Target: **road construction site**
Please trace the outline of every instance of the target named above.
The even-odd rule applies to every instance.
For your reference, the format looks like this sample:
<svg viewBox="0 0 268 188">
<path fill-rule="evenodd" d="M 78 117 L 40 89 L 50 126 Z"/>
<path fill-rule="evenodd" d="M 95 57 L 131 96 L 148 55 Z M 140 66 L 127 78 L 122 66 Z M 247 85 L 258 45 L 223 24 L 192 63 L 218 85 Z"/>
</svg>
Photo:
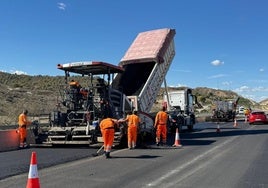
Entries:
<svg viewBox="0 0 268 188">
<path fill-rule="evenodd" d="M 267 141 L 268 127 L 264 125 L 254 126 L 242 121 L 237 122 L 234 114 L 236 110 L 238 99 L 231 101 L 229 109 L 225 111 L 216 106 L 213 122 L 198 122 L 195 109 L 201 106 L 191 88 L 186 88 L 175 92 L 166 90 L 163 96 L 163 105 L 168 111 L 169 116 L 168 125 L 168 137 L 167 144 L 158 146 L 155 143 L 154 117 L 150 112 L 161 87 L 162 83 L 167 84 L 165 78 L 175 53 L 174 37 L 176 33 L 174 29 L 165 28 L 139 33 L 118 65 L 108 63 L 100 61 L 86 61 L 58 64 L 57 68 L 65 72 L 65 85 L 62 91 L 62 99 L 56 109 L 50 113 L 48 126 L 45 131 L 36 121 L 28 128 L 29 133 L 28 140 L 31 144 L 29 148 L 19 150 L 9 149 L 1 153 L 0 187 L 23 187 L 27 184 L 27 188 L 40 187 L 141 187 L 250 187 L 260 186 L 264 187 L 268 185 L 267 170 L 262 167 L 268 164 L 265 154 L 267 154 Z M 115 140 L 110 159 L 106 159 L 103 155 L 103 141 L 99 126 L 102 117 L 111 117 L 117 119 L 125 118 L 127 113 L 137 110 L 141 121 L 138 138 L 141 138 L 136 148 L 131 150 L 124 147 L 126 140 L 127 124 L 120 124 L 119 128 L 115 128 Z M 89 77 L 89 84 L 84 88 L 74 82 L 69 75 L 73 73 Z M 7 137 L 14 138 L 16 147 L 16 130 L 13 130 L 12 134 Z M 33 182 L 37 185 L 29 187 Z M 145 74 L 136 74 L 141 71 Z"/>
<path fill-rule="evenodd" d="M 133 150 L 112 148 L 111 159 L 107 159 L 102 155 L 94 155 L 99 148 L 78 147 L 40 148 L 32 148 L 21 150 L 2 152 L 0 156 L 1 161 L 0 188 L 11 187 L 25 187 L 28 177 L 31 155 L 34 151 L 37 156 L 38 177 L 41 187 L 96 187 L 247 187 L 266 187 L 268 184 L 267 169 L 264 167 L 268 165 L 267 154 L 268 150 L 267 143 L 267 139 L 268 129 L 267 125 L 253 125 L 239 121 L 235 128 L 233 122 L 220 123 L 220 130 L 218 131 L 218 123 L 211 123 L 207 122 L 198 124 L 193 132 L 183 131 L 179 136 L 182 147 L 172 147 L 175 141 L 175 135 L 170 135 L 169 146 L 159 148 L 154 145 L 149 145 L 145 148 L 138 148 Z"/>
</svg>

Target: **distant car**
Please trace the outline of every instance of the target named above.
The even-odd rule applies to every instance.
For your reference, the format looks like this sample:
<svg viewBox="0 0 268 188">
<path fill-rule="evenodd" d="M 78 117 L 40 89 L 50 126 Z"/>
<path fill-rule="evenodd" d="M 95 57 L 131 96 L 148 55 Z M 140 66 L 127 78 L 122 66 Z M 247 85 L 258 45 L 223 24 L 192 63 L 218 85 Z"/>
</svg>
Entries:
<svg viewBox="0 0 268 188">
<path fill-rule="evenodd" d="M 260 124 L 260 123 L 264 124 L 268 123 L 268 121 L 266 113 L 263 111 L 254 111 L 250 113 L 248 117 L 248 120 L 249 124 Z"/>
<path fill-rule="evenodd" d="M 244 112 L 245 108 L 242 106 L 240 106 L 238 110 L 238 114 L 244 114 Z"/>
</svg>

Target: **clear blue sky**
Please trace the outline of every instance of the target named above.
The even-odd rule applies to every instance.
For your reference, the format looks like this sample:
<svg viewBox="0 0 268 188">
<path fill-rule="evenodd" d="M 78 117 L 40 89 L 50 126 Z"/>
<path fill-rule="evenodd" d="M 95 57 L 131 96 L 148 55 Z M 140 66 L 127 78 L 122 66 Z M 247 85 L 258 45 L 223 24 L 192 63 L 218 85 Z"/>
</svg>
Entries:
<svg viewBox="0 0 268 188">
<path fill-rule="evenodd" d="M 11 73 L 20 72 L 30 75 L 63 75 L 62 71 L 58 70 L 55 65 L 75 61 L 89 61 L 94 60 L 103 61 L 117 65 L 139 32 L 162 28 L 171 28 L 176 29 L 175 43 L 176 47 L 176 54 L 166 78 L 168 84 L 173 86 L 204 87 L 232 90 L 243 96 L 258 101 L 268 98 L 268 12 L 268 1 L 264 0 L 134 0 L 58 0 L 0 0 L 0 70 Z"/>
</svg>

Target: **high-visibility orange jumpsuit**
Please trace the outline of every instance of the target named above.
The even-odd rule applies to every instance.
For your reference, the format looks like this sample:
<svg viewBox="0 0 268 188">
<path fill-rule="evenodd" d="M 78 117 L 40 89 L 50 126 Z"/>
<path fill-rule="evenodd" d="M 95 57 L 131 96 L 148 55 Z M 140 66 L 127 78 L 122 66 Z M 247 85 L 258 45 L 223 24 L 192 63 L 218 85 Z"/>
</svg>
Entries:
<svg viewBox="0 0 268 188">
<path fill-rule="evenodd" d="M 71 81 L 69 84 L 70 86 L 77 87 L 81 87 L 79 83 L 79 82 L 72 80 Z"/>
<path fill-rule="evenodd" d="M 250 110 L 249 109 L 245 109 L 244 112 L 245 118 L 245 122 L 247 122 L 248 117 L 250 113 Z"/>
<path fill-rule="evenodd" d="M 156 129 L 156 143 L 158 146 L 162 137 L 162 139 L 163 144 L 166 144 L 167 140 L 167 126 L 168 114 L 164 111 L 166 110 L 162 110 L 158 112 L 155 118 L 155 122 L 154 126 Z"/>
<path fill-rule="evenodd" d="M 104 149 L 106 157 L 106 158 L 110 158 L 110 154 L 111 150 L 114 140 L 115 127 L 117 123 L 117 121 L 116 119 L 108 118 L 104 118 L 100 123 L 100 127 L 104 143 Z"/>
<path fill-rule="evenodd" d="M 19 128 L 19 132 L 20 148 L 28 147 L 27 146 L 26 140 L 27 134 L 27 125 L 30 125 L 31 123 L 32 122 L 27 120 L 27 115 L 25 113 L 21 113 L 19 116 L 18 120 Z"/>
<path fill-rule="evenodd" d="M 137 139 L 137 134 L 138 128 L 140 121 L 140 117 L 135 114 L 131 114 L 130 116 L 129 114 L 125 120 L 128 122 L 128 148 L 131 149 L 136 147 Z"/>
</svg>

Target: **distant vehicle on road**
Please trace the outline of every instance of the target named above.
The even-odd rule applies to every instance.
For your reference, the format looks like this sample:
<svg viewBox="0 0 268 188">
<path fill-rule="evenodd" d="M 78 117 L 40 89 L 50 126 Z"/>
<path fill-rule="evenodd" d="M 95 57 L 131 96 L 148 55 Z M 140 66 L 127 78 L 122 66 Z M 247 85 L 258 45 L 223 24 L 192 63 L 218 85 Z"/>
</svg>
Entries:
<svg viewBox="0 0 268 188">
<path fill-rule="evenodd" d="M 244 120 L 245 119 L 245 115 L 244 110 L 245 112 L 245 107 L 244 106 L 240 106 L 237 108 L 236 115 L 236 119 L 239 120 Z"/>
<path fill-rule="evenodd" d="M 248 117 L 248 120 L 249 124 L 264 124 L 268 123 L 267 116 L 265 112 L 263 111 L 254 111 L 250 113 Z"/>
<path fill-rule="evenodd" d="M 240 106 L 238 109 L 238 114 L 244 114 L 244 110 L 245 110 L 244 106 Z"/>
<path fill-rule="evenodd" d="M 212 115 L 211 117 L 212 121 L 234 121 L 234 120 L 236 116 L 236 110 L 239 99 L 239 97 L 236 97 L 236 98 L 229 100 L 217 100 L 213 102 L 212 109 Z"/>
<path fill-rule="evenodd" d="M 198 104 L 196 96 L 192 94 L 192 89 L 190 88 L 185 88 L 175 91 L 167 91 L 164 95 L 164 102 L 167 106 L 168 111 L 169 115 L 170 123 L 169 127 L 171 132 L 175 133 L 176 132 L 176 128 L 178 128 L 178 131 L 182 131 L 182 128 L 186 126 L 189 131 L 193 131 L 194 125 L 196 121 L 194 110 L 194 106 Z"/>
</svg>

